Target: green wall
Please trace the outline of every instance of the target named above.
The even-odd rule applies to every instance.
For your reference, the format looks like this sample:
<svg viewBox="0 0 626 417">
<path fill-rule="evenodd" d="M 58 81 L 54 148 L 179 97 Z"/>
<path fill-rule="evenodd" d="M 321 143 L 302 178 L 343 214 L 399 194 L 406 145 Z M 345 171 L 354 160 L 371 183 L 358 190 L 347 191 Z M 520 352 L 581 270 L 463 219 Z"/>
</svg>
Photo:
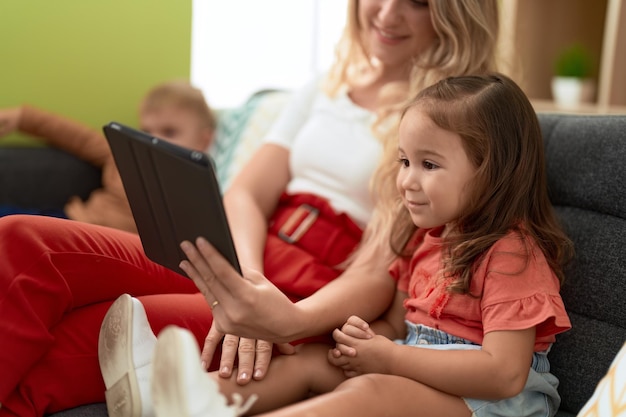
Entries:
<svg viewBox="0 0 626 417">
<path fill-rule="evenodd" d="M 63 114 L 97 128 L 112 120 L 137 126 L 137 106 L 144 93 L 154 84 L 172 78 L 190 78 L 191 23 L 191 0 L 0 0 L 0 109 L 27 103 Z M 34 143 L 23 135 L 13 134 L 0 142 Z"/>
</svg>

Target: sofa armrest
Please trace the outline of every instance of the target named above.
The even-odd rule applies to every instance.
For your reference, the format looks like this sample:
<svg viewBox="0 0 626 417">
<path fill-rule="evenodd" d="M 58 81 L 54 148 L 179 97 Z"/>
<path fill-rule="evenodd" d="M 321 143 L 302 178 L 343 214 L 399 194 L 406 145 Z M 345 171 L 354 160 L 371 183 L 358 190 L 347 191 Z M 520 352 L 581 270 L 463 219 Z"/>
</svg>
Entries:
<svg viewBox="0 0 626 417">
<path fill-rule="evenodd" d="M 56 148 L 9 147 L 0 147 L 0 204 L 14 205 L 26 208 L 61 209 L 71 196 L 87 197 L 92 190 L 100 187 L 101 170 L 92 165 Z"/>
</svg>

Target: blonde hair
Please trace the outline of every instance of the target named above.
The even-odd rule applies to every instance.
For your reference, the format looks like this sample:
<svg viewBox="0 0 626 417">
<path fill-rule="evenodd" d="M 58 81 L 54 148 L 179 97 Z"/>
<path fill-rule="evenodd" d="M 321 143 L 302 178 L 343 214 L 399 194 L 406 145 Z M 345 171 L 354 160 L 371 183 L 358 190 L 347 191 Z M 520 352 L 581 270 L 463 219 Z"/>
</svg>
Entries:
<svg viewBox="0 0 626 417">
<path fill-rule="evenodd" d="M 157 110 L 164 107 L 175 107 L 188 110 L 196 114 L 203 127 L 207 127 L 212 131 L 216 129 L 217 123 L 215 115 L 207 103 L 201 90 L 193 86 L 187 80 L 172 80 L 157 85 L 149 90 L 144 97 L 139 108 L 141 112 Z"/>
<path fill-rule="evenodd" d="M 429 0 L 432 25 L 437 37 L 431 46 L 414 58 L 410 79 L 403 83 L 393 83 L 381 90 L 379 100 L 382 104 L 377 111 L 377 119 L 372 128 L 375 135 L 381 140 L 383 147 L 383 156 L 372 178 L 371 185 L 372 196 L 376 202 L 376 208 L 364 236 L 364 242 L 374 243 L 377 248 L 388 245 L 390 232 L 397 210 L 398 197 L 395 185 L 397 165 L 392 162 L 397 156 L 397 128 L 401 111 L 420 90 L 446 77 L 492 71 L 497 69 L 496 47 L 499 28 L 497 0 Z M 348 20 L 336 49 L 336 59 L 325 82 L 325 92 L 332 97 L 341 91 L 358 85 L 362 73 L 373 65 L 361 35 L 361 29 L 358 17 L 359 0 L 350 0 L 348 4 Z"/>
</svg>

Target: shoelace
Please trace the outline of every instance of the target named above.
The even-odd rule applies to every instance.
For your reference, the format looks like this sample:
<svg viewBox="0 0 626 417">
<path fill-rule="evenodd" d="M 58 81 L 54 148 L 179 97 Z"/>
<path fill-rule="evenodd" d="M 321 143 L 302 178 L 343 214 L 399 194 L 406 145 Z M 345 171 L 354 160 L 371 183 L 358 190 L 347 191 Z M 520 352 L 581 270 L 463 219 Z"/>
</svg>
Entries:
<svg viewBox="0 0 626 417">
<path fill-rule="evenodd" d="M 235 410 L 237 416 L 241 416 L 247 412 L 252 406 L 258 398 L 257 394 L 252 394 L 244 403 L 243 397 L 238 393 L 234 393 L 231 398 L 233 403 L 231 407 Z"/>
</svg>

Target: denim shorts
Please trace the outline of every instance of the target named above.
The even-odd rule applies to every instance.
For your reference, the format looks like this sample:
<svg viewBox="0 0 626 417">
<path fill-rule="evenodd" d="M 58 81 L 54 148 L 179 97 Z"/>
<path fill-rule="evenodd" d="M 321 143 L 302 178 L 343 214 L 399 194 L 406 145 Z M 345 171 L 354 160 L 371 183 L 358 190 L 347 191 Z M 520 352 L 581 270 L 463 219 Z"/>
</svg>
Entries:
<svg viewBox="0 0 626 417">
<path fill-rule="evenodd" d="M 557 391 L 558 379 L 549 372 L 550 367 L 546 352 L 534 352 L 532 363 L 527 382 L 522 392 L 514 397 L 506 399 L 493 401 L 479 399 L 463 398 L 468 407 L 472 412 L 472 417 L 551 417 L 555 415 L 560 404 L 560 397 Z M 454 336 L 442 331 L 425 326 L 407 322 L 407 335 L 405 340 L 395 341 L 400 344 L 426 348 L 452 350 L 457 349 L 481 349 L 480 345 L 475 344 L 468 340 Z"/>
</svg>

